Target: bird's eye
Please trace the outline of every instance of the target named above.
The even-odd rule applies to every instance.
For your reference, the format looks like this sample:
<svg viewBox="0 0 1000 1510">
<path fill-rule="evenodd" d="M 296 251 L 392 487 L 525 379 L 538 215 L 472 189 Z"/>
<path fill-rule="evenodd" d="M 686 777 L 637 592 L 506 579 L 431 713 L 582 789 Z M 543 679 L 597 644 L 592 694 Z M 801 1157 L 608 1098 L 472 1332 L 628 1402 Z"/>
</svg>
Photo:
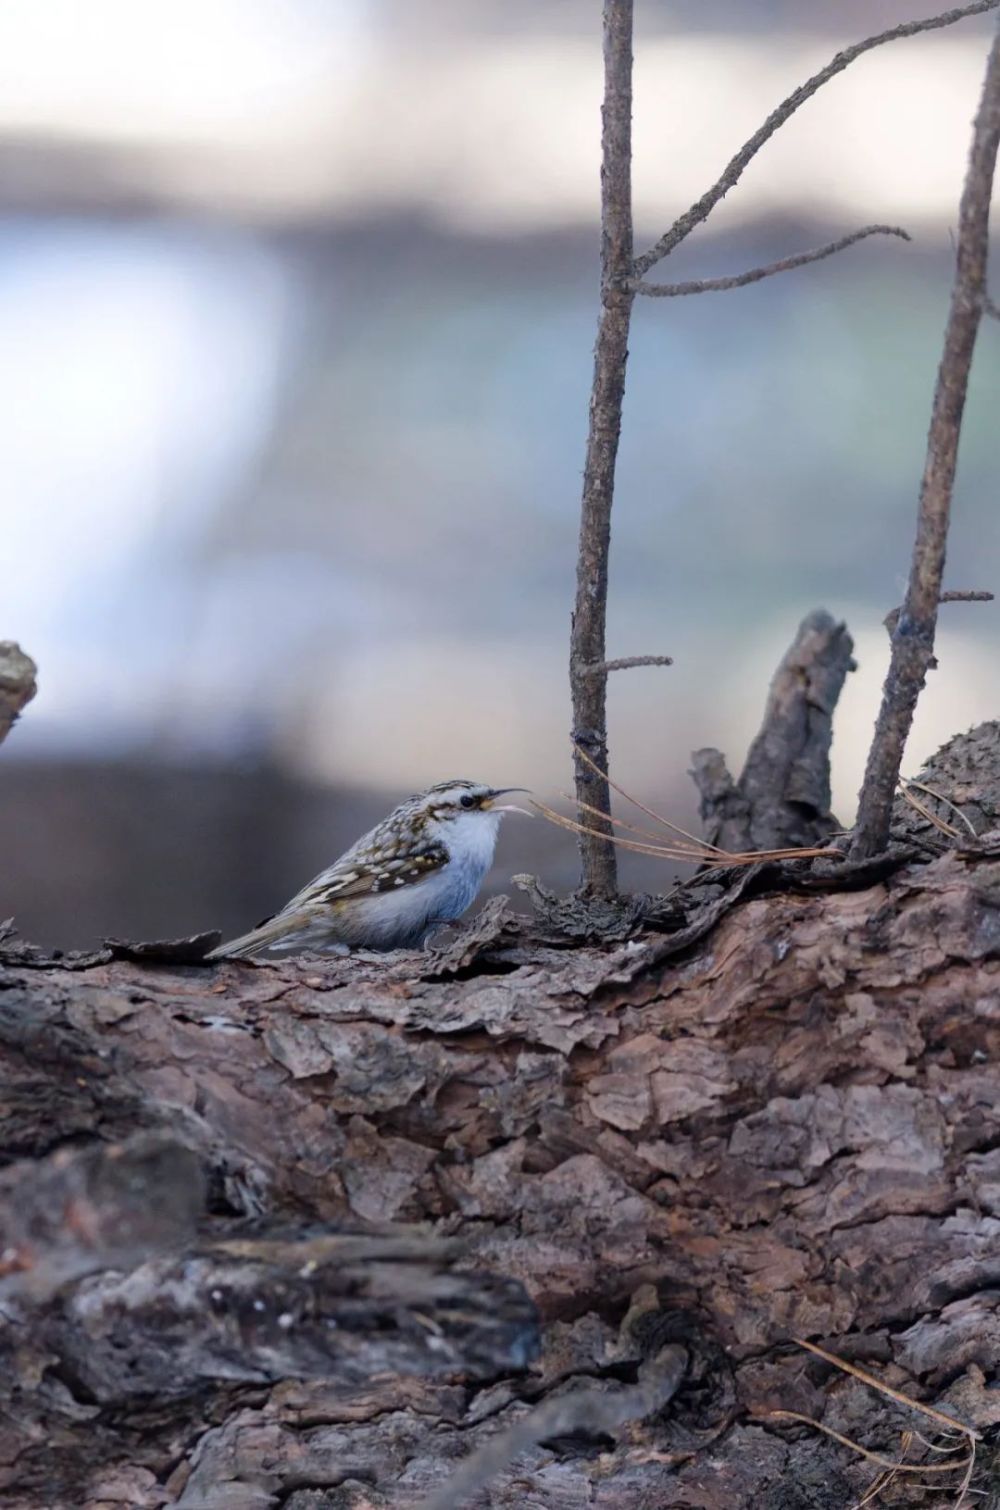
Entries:
<svg viewBox="0 0 1000 1510">
<path fill-rule="evenodd" d="M 471 809 L 476 806 L 476 798 L 470 794 L 465 794 L 460 799 L 460 806 L 464 809 Z"/>
</svg>

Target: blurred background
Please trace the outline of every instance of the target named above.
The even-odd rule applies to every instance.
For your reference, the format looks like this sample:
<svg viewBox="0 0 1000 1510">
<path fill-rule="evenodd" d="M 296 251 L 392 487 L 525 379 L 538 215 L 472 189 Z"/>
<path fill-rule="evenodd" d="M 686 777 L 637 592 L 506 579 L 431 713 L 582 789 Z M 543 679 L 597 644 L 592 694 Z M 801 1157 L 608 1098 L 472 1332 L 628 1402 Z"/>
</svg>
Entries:
<svg viewBox="0 0 1000 1510">
<path fill-rule="evenodd" d="M 529 786 L 556 803 L 570 780 L 566 654 L 597 294 L 600 0 L 5 0 L 0 10 L 0 531 L 4 568 L 0 637 L 16 638 L 40 665 L 39 693 L 0 755 L 0 912 L 45 945 L 85 945 L 103 934 L 158 937 L 211 926 L 240 931 L 277 906 L 404 794 L 451 775 Z M 713 217 L 655 276 L 672 280 L 739 271 L 877 221 L 905 224 L 915 241 L 871 239 L 833 259 L 739 291 L 636 307 L 613 543 L 609 654 L 671 653 L 675 666 L 613 677 L 609 721 L 617 779 L 685 824 L 696 820 L 689 751 L 720 744 L 738 771 L 774 666 L 804 612 L 821 605 L 848 620 L 860 659 L 835 725 L 835 811 L 849 822 L 888 653 L 883 615 L 900 600 L 949 285 L 957 201 L 992 17 L 877 49 L 820 92 L 762 153 Z M 636 0 L 635 195 L 639 245 L 648 244 L 701 192 L 776 103 L 848 41 L 937 8 L 922 0 Z M 963 444 L 947 585 L 999 588 L 997 396 L 1000 329 L 982 329 Z M 1000 609 L 958 604 L 944 609 L 939 658 L 907 755 L 910 772 L 949 734 L 998 712 Z M 527 868 L 559 888 L 576 879 L 573 838 L 543 823 L 508 820 L 492 886 Z M 627 859 L 624 882 L 655 890 L 667 873 Z"/>
</svg>

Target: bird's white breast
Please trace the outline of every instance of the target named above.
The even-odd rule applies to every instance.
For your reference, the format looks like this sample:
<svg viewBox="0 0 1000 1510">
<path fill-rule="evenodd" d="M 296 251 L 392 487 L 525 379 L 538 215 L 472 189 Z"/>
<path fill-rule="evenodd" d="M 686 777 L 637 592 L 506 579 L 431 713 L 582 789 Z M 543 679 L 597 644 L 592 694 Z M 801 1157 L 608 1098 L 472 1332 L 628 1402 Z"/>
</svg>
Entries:
<svg viewBox="0 0 1000 1510">
<path fill-rule="evenodd" d="M 449 856 L 448 864 L 424 883 L 429 893 L 433 892 L 435 916 L 444 919 L 457 918 L 474 900 L 492 863 L 501 819 L 501 814 L 480 811 L 459 815 L 445 822 L 435 824 L 436 835 L 447 848 Z"/>
<path fill-rule="evenodd" d="M 368 947 L 395 947 L 418 944 L 426 932 L 437 923 L 451 921 L 461 916 L 475 899 L 493 859 L 501 814 L 474 812 L 430 825 L 431 835 L 446 847 L 449 857 L 448 862 L 419 881 L 386 888 L 346 907 L 357 914 L 359 931 Z"/>
</svg>

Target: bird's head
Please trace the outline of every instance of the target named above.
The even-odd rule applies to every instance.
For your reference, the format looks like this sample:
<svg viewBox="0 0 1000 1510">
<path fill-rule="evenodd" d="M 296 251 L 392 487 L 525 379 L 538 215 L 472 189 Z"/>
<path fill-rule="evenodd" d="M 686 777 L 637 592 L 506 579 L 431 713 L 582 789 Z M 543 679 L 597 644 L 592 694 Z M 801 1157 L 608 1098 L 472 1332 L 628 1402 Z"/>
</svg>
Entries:
<svg viewBox="0 0 1000 1510">
<path fill-rule="evenodd" d="M 500 800 L 511 794 L 528 791 L 521 788 L 496 788 L 472 781 L 456 779 L 437 784 L 415 800 L 428 819 L 445 824 L 461 823 L 465 825 L 487 820 L 494 829 L 499 823 L 501 815 L 507 812 L 518 812 L 528 816 L 532 816 L 525 808 Z"/>
</svg>

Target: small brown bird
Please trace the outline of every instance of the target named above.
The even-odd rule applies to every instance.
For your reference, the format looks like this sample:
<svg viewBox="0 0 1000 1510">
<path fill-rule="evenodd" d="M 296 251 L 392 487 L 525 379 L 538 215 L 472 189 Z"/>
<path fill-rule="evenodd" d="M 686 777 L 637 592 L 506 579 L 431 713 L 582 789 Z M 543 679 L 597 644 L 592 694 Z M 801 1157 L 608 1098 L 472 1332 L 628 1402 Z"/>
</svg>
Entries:
<svg viewBox="0 0 1000 1510">
<path fill-rule="evenodd" d="M 521 788 L 498 789 L 466 780 L 446 781 L 406 800 L 285 905 L 280 912 L 245 935 L 218 947 L 206 957 L 210 960 L 313 951 L 386 950 L 420 946 L 435 926 L 458 918 L 476 897 L 492 862 L 502 814 L 527 810 L 497 800 Z"/>
</svg>

